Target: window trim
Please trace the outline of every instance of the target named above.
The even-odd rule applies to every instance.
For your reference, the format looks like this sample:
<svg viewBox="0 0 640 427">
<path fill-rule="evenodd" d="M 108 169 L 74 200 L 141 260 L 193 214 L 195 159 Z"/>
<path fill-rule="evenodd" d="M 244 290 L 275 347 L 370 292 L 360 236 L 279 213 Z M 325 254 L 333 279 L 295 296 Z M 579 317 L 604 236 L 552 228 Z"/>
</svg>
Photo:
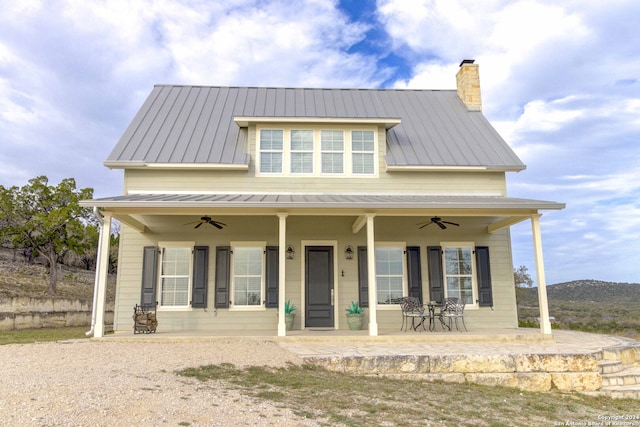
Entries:
<svg viewBox="0 0 640 427">
<path fill-rule="evenodd" d="M 406 254 L 406 242 L 374 242 L 374 254 L 376 249 L 383 247 L 399 247 L 401 251 L 402 269 L 403 269 L 402 276 L 402 297 L 408 296 L 408 278 Z M 378 300 L 378 273 L 376 268 L 376 310 L 397 310 L 400 304 L 380 304 Z"/>
<path fill-rule="evenodd" d="M 465 248 L 471 250 L 471 279 L 472 299 L 472 303 L 466 303 L 465 308 L 470 308 L 474 309 L 479 307 L 479 295 L 476 262 L 475 252 L 476 244 L 470 241 L 461 241 L 459 242 L 441 242 L 442 258 L 442 269 L 443 291 L 444 298 L 448 297 L 447 277 L 448 277 L 446 269 L 446 248 Z"/>
<path fill-rule="evenodd" d="M 191 298 L 193 290 L 193 258 L 195 243 L 194 241 L 160 241 L 158 245 L 159 252 L 157 270 L 157 294 L 158 302 L 157 311 L 193 311 L 191 304 Z M 187 305 L 171 306 L 173 305 L 162 305 L 162 277 L 163 279 L 162 271 L 164 252 L 165 248 L 179 248 L 188 249 L 190 252 L 188 272 L 188 276 Z"/>
<path fill-rule="evenodd" d="M 231 311 L 266 311 L 266 251 L 267 243 L 264 241 L 230 241 L 231 259 L 230 258 L 229 296 L 230 303 L 228 309 Z M 259 305 L 236 305 L 234 301 L 235 299 L 235 276 L 234 271 L 235 263 L 234 252 L 237 247 L 257 248 L 261 248 L 262 252 L 261 265 L 261 277 L 260 290 L 261 296 Z"/>
<path fill-rule="evenodd" d="M 324 178 L 379 178 L 379 128 L 373 125 L 367 126 L 360 125 L 348 126 L 315 125 L 305 126 L 296 126 L 295 124 L 275 127 L 266 124 L 255 126 L 255 177 L 301 177 Z M 299 130 L 311 130 L 313 134 L 313 173 L 293 173 L 291 166 L 291 132 Z M 322 159 L 321 130 L 338 130 L 343 132 L 343 173 L 322 173 Z M 274 152 L 270 150 L 262 151 L 260 146 L 261 134 L 263 130 L 269 131 L 279 130 L 283 132 L 282 163 L 282 172 L 261 172 L 261 152 Z M 354 131 L 367 131 L 373 133 L 374 146 L 373 155 L 373 174 L 353 173 L 353 147 L 352 140 Z"/>
</svg>

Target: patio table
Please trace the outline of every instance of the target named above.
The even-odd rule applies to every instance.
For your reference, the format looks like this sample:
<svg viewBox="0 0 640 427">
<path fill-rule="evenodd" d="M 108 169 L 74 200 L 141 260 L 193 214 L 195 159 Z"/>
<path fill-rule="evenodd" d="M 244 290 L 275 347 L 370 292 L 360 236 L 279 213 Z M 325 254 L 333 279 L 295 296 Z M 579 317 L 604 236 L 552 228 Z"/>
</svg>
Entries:
<svg viewBox="0 0 640 427">
<path fill-rule="evenodd" d="M 437 307 L 442 307 L 443 304 L 433 301 L 423 305 L 428 309 L 425 310 L 420 322 L 414 327 L 414 330 L 417 330 L 418 327 L 421 326 L 426 330 L 424 323 L 429 318 L 429 330 L 434 332 L 435 328 L 435 311 Z"/>
</svg>

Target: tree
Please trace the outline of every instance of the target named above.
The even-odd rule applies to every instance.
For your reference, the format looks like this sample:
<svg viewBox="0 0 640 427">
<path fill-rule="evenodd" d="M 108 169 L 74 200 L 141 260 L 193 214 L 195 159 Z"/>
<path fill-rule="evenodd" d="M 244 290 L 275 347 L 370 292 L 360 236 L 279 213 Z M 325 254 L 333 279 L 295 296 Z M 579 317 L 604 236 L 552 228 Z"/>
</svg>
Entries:
<svg viewBox="0 0 640 427">
<path fill-rule="evenodd" d="M 49 186 L 47 176 L 40 176 L 30 180 L 28 185 L 19 188 L 15 186 L 8 188 L 0 186 L 0 222 L 4 225 L 0 230 L 0 240 L 6 240 L 14 248 L 32 251 L 43 257 L 47 262 L 49 281 L 48 292 L 51 296 L 55 295 L 58 277 L 57 263 L 69 251 L 80 253 L 85 250 L 88 243 L 82 239 L 85 233 L 85 222 L 90 218 L 90 210 L 79 206 L 79 201 L 83 199 L 92 199 L 94 189 L 88 188 L 77 190 L 74 178 L 66 178 L 56 186 Z"/>
<path fill-rule="evenodd" d="M 533 281 L 530 275 L 529 275 L 527 267 L 522 265 L 514 270 L 514 282 L 517 287 L 530 287 L 533 285 Z"/>
</svg>

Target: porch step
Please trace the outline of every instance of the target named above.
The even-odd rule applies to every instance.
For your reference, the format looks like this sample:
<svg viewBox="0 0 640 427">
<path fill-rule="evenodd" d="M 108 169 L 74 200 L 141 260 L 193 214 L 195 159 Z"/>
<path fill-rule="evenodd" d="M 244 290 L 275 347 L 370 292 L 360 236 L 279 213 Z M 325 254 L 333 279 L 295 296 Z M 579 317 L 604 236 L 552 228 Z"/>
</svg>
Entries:
<svg viewBox="0 0 640 427">
<path fill-rule="evenodd" d="M 596 391 L 582 392 L 583 394 L 593 396 L 603 396 L 608 397 L 614 399 L 640 399 L 640 385 L 633 385 L 605 387 L 604 387 Z"/>
<path fill-rule="evenodd" d="M 623 371 L 625 367 L 623 363 L 619 360 L 599 360 L 598 363 L 598 369 L 600 373 L 604 375 L 607 374 L 611 374 Z"/>
<path fill-rule="evenodd" d="M 640 387 L 640 367 L 631 367 L 623 370 L 612 373 L 608 373 L 602 374 L 602 387 L 603 389 L 611 387 L 630 386 L 636 385 Z"/>
</svg>

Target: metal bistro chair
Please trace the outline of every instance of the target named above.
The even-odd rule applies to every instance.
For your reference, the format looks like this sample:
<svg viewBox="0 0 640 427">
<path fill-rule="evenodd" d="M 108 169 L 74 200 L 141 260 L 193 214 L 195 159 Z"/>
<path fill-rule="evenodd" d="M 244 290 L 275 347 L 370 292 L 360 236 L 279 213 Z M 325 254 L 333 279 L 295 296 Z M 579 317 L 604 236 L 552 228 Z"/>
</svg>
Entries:
<svg viewBox="0 0 640 427">
<path fill-rule="evenodd" d="M 402 315 L 402 323 L 401 330 L 407 330 L 409 319 L 411 319 L 411 328 L 415 330 L 420 323 L 416 326 L 415 320 L 417 319 L 421 322 L 423 322 L 425 309 L 420 302 L 418 298 L 414 297 L 403 297 L 397 300 L 401 307 Z"/>
<path fill-rule="evenodd" d="M 461 319 L 464 330 L 467 331 L 466 325 L 464 319 L 464 311 L 465 305 L 464 301 L 454 297 L 449 298 L 444 298 L 443 305 L 440 311 L 437 315 L 443 327 L 452 330 L 453 323 L 455 322 L 456 330 L 460 331 L 459 324 L 459 319 Z"/>
</svg>

